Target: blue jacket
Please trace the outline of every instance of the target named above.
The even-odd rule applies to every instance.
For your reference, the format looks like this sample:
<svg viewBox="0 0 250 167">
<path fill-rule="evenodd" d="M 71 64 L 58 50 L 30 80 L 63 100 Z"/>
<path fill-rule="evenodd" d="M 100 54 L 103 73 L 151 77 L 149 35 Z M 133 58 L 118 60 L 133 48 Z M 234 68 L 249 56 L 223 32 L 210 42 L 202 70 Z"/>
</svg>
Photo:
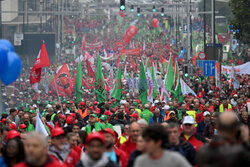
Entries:
<svg viewBox="0 0 250 167">
<path fill-rule="evenodd" d="M 204 120 L 199 123 L 198 124 L 197 129 L 197 133 L 201 135 L 203 135 L 204 130 L 205 128 L 205 124 Z"/>
<path fill-rule="evenodd" d="M 161 124 L 163 121 L 164 123 L 164 118 L 161 114 L 158 118 L 154 115 L 150 118 L 149 123 L 150 125 L 154 124 L 158 124 L 156 123 Z"/>
</svg>

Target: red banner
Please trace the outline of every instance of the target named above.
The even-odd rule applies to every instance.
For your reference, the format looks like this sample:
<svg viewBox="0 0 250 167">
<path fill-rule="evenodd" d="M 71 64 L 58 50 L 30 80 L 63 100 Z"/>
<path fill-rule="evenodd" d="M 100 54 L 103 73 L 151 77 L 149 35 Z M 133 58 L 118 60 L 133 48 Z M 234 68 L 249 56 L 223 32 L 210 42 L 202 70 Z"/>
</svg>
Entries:
<svg viewBox="0 0 250 167">
<path fill-rule="evenodd" d="M 120 50 L 120 54 L 131 55 L 140 55 L 140 48 L 139 47 L 135 49 L 134 49 Z"/>
</svg>

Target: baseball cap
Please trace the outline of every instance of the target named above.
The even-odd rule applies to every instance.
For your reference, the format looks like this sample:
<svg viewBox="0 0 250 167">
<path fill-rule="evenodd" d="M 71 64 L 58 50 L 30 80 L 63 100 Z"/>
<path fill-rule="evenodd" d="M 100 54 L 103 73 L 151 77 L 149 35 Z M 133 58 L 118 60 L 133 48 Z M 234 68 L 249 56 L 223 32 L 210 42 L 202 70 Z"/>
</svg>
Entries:
<svg viewBox="0 0 250 167">
<path fill-rule="evenodd" d="M 97 115 L 95 114 L 91 114 L 88 116 L 93 117 L 97 117 Z"/>
<path fill-rule="evenodd" d="M 234 94 L 233 97 L 238 97 L 238 95 L 236 94 Z"/>
<path fill-rule="evenodd" d="M 170 111 L 169 114 L 170 116 L 173 112 L 175 115 L 175 112 L 174 111 Z"/>
<path fill-rule="evenodd" d="M 78 105 L 78 106 L 85 105 L 85 103 L 84 102 L 80 102 Z"/>
<path fill-rule="evenodd" d="M 137 119 L 139 118 L 139 115 L 135 113 L 132 114 L 128 116 L 133 117 Z"/>
<path fill-rule="evenodd" d="M 108 116 L 107 115 L 109 116 L 113 114 L 108 110 L 104 112 L 104 115 Z"/>
<path fill-rule="evenodd" d="M 194 118 L 191 116 L 188 116 L 184 117 L 183 125 L 184 124 L 195 124 Z"/>
<path fill-rule="evenodd" d="M 107 116 L 106 115 L 102 115 L 100 118 L 100 120 L 107 120 Z"/>
<path fill-rule="evenodd" d="M 100 132 L 104 134 L 104 133 L 108 133 L 112 135 L 116 138 L 116 136 L 113 130 L 109 128 L 107 128 L 100 131 Z"/>
<path fill-rule="evenodd" d="M 103 143 L 106 143 L 104 141 L 105 139 L 103 134 L 99 132 L 94 132 L 90 133 L 87 137 L 86 142 L 87 144 L 93 140 L 95 139 L 99 140 Z"/>
<path fill-rule="evenodd" d="M 95 105 L 99 103 L 96 101 L 93 102 L 94 106 Z"/>
<path fill-rule="evenodd" d="M 206 115 L 210 115 L 210 112 L 206 111 L 203 113 L 203 117 L 208 116 Z"/>
<path fill-rule="evenodd" d="M 163 108 L 164 110 L 168 110 L 170 107 L 167 105 L 166 104 Z"/>
</svg>

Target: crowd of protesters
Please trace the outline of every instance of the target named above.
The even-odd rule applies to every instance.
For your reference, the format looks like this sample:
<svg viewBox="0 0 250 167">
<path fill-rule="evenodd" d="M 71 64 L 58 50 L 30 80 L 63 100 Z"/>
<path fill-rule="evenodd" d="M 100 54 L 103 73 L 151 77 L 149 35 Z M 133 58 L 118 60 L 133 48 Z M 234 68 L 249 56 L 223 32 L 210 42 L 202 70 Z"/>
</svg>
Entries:
<svg viewBox="0 0 250 167">
<path fill-rule="evenodd" d="M 175 167 L 204 166 L 226 166 L 230 167 L 249 166 L 250 148 L 249 138 L 250 118 L 250 75 L 237 75 L 240 85 L 239 89 L 234 89 L 232 83 L 225 74 L 222 78 L 220 87 L 216 86 L 214 78 L 205 78 L 198 72 L 191 76 L 180 75 L 197 95 L 189 94 L 183 96 L 183 103 L 175 100 L 162 101 L 158 95 L 153 102 L 143 103 L 138 99 L 139 92 L 134 93 L 127 91 L 127 83 L 123 83 L 123 100 L 119 101 L 109 97 L 107 91 L 106 102 L 100 104 L 93 90 L 84 89 L 82 102 L 76 103 L 75 98 L 64 97 L 49 90 L 47 94 L 45 89 L 41 88 L 39 93 L 35 92 L 31 87 L 28 80 L 31 66 L 27 65 L 18 81 L 14 83 L 16 89 L 8 96 L 7 92 L 3 92 L 3 100 L 6 111 L 1 115 L 0 130 L 1 141 L 0 146 L 1 151 L 0 164 L 8 167 L 45 166 L 110 167 L 134 167 L 171 166 Z M 115 25 L 88 20 L 74 20 L 73 30 L 67 27 L 67 31 L 75 32 L 74 44 L 77 48 L 77 54 L 81 52 L 82 36 L 87 30 L 90 34 L 85 39 L 94 41 L 93 29 L 98 29 L 98 36 L 103 36 L 99 40 L 105 39 L 104 48 L 113 48 L 122 35 L 110 35 L 112 31 L 108 33 L 107 29 Z M 161 48 L 170 40 L 171 36 L 165 39 L 165 43 L 161 46 L 162 39 L 160 34 L 145 38 L 155 39 L 155 41 L 146 42 L 145 55 L 159 61 L 161 56 L 168 60 L 170 50 Z M 66 54 L 66 48 L 71 47 L 71 35 L 67 33 L 62 47 L 62 55 L 48 70 L 50 74 L 55 74 L 57 67 L 66 62 L 72 72 L 77 68 L 75 60 Z M 37 112 L 39 114 L 48 136 L 36 131 Z M 130 57 L 120 61 L 129 64 L 134 60 Z M 89 50 L 90 54 L 102 54 L 99 50 Z M 72 19 L 66 18 L 65 23 L 72 24 Z M 173 45 L 173 49 L 177 55 L 180 50 Z M 135 56 L 135 64 L 138 65 L 140 58 Z M 123 30 L 121 25 L 117 26 L 118 32 Z M 142 44 L 145 39 L 142 37 L 138 44 Z M 115 127 L 122 130 L 120 136 Z M 104 75 L 108 74 L 108 70 L 103 69 Z M 128 73 L 134 70 L 128 66 Z M 82 69 L 87 69 L 84 63 Z M 153 47 L 156 41 L 157 47 Z M 101 29 L 105 30 L 103 35 Z"/>
</svg>

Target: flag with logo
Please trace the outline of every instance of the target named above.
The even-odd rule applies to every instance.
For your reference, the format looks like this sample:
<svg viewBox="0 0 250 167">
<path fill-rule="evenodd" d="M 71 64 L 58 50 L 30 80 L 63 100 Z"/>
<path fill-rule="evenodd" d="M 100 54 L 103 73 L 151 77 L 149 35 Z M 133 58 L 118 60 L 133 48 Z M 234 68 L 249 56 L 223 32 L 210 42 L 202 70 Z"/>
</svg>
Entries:
<svg viewBox="0 0 250 167">
<path fill-rule="evenodd" d="M 111 94 L 111 98 L 112 97 L 117 100 L 119 100 L 117 101 L 121 100 L 122 94 L 122 88 L 121 73 L 121 69 L 120 64 L 118 70 L 116 77 L 116 83 L 113 90 Z"/>
<path fill-rule="evenodd" d="M 56 93 L 60 92 L 63 96 L 67 96 L 72 97 L 73 85 L 70 75 L 69 69 L 67 64 L 64 64 L 58 71 L 53 80 L 51 81 L 50 86 L 51 90 L 55 92 Z"/>
</svg>

